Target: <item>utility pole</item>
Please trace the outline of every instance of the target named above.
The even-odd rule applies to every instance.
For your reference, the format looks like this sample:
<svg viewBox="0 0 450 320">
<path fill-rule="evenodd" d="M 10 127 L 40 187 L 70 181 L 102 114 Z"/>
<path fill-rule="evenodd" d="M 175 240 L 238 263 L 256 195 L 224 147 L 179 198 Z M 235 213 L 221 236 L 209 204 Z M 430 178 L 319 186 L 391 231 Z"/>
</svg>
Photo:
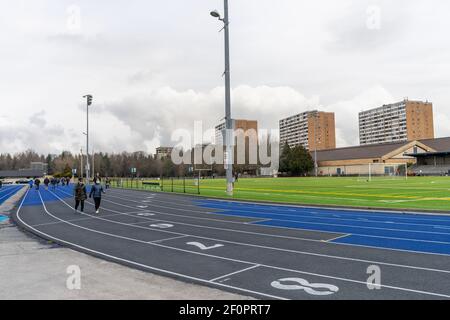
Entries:
<svg viewBox="0 0 450 320">
<path fill-rule="evenodd" d="M 92 105 L 92 101 L 93 99 L 92 95 L 85 95 L 87 96 L 82 97 L 87 99 L 87 103 L 86 107 L 87 113 L 87 122 L 86 141 L 86 176 L 87 184 L 91 183 L 90 182 L 90 171 L 89 152 L 89 106 Z"/>
<path fill-rule="evenodd" d="M 318 177 L 318 170 L 317 151 L 317 121 L 319 116 L 318 111 L 314 111 L 313 115 L 314 119 L 314 162 L 315 172 L 315 176 Z"/>
<path fill-rule="evenodd" d="M 80 164 L 81 168 L 80 173 L 80 177 L 83 178 L 83 150 L 81 147 L 80 152 L 80 162 L 81 162 Z"/>
<path fill-rule="evenodd" d="M 230 63 L 230 52 L 229 29 L 229 25 L 228 0 L 224 0 L 224 18 L 222 19 L 218 11 L 211 12 L 211 15 L 224 23 L 225 53 L 225 70 L 224 74 L 225 78 L 225 110 L 226 132 L 224 137 L 225 139 L 225 159 L 227 183 L 227 194 L 232 197 L 233 193 L 233 165 L 234 159 L 232 142 L 233 136 L 233 121 L 231 117 L 231 86 Z"/>
</svg>

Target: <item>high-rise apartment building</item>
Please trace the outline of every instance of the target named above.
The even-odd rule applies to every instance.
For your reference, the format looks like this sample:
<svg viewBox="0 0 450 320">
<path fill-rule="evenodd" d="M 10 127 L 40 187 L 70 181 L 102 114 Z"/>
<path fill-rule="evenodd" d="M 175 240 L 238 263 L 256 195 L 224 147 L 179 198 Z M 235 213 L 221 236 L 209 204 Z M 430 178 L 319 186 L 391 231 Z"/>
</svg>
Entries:
<svg viewBox="0 0 450 320">
<path fill-rule="evenodd" d="M 359 128 L 360 144 L 365 145 L 395 142 L 409 141 L 434 138 L 433 108 L 432 103 L 426 102 L 403 100 L 405 101 L 387 105 L 359 113 Z"/>
<path fill-rule="evenodd" d="M 156 155 L 155 155 L 157 159 L 161 159 L 170 157 L 172 153 L 173 149 L 173 147 L 160 147 L 156 148 Z"/>
<path fill-rule="evenodd" d="M 256 134 L 257 137 L 258 133 L 258 122 L 253 120 L 249 120 L 237 119 L 233 121 L 233 126 L 234 130 L 238 130 L 240 129 L 244 131 L 245 134 L 248 130 L 254 130 Z M 225 122 L 223 122 L 215 127 L 215 145 L 224 144 L 224 140 L 223 135 L 226 128 L 226 126 Z"/>
<path fill-rule="evenodd" d="M 282 147 L 287 142 L 291 148 L 300 145 L 304 146 L 307 150 L 323 150 L 336 148 L 335 125 L 335 114 L 326 112 L 316 111 L 307 111 L 287 118 L 279 121 L 280 133 L 280 146 Z"/>
</svg>

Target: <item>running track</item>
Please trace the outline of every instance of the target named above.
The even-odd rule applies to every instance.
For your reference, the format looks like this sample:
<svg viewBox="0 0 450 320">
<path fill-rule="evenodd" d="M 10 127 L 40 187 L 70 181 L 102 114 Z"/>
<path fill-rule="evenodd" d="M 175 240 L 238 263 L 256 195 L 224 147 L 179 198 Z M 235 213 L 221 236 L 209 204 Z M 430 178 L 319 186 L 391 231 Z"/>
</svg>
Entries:
<svg viewBox="0 0 450 320">
<path fill-rule="evenodd" d="M 42 237 L 90 254 L 136 268 L 229 291 L 264 299 L 450 299 L 450 216 L 438 216 L 281 206 L 243 203 L 128 190 L 109 190 L 103 201 L 103 206 L 100 216 L 94 215 L 92 200 L 87 205 L 86 214 L 75 214 L 72 208 L 71 187 L 60 187 L 55 191 L 28 191 L 13 217 L 21 226 Z M 368 290 L 368 270 L 381 270 L 381 289 Z"/>
<path fill-rule="evenodd" d="M 14 185 L 12 186 L 4 186 L 1 188 L 0 189 L 0 205 L 1 205 L 7 200 L 25 186 L 21 185 Z"/>
<path fill-rule="evenodd" d="M 12 186 L 6 185 L 1 188 L 0 189 L 0 206 L 7 200 L 14 195 L 22 188 L 23 188 L 23 185 L 14 185 Z M 9 219 L 5 216 L 1 214 L 4 213 L 0 211 L 0 223 Z"/>
</svg>

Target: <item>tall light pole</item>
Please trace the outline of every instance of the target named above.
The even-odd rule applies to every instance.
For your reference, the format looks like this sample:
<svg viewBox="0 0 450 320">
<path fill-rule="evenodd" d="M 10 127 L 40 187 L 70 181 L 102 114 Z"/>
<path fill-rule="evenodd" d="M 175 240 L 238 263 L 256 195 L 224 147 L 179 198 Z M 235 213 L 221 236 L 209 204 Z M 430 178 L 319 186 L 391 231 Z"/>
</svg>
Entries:
<svg viewBox="0 0 450 320">
<path fill-rule="evenodd" d="M 85 98 L 86 98 L 87 103 L 86 105 L 87 115 L 86 144 L 86 178 L 88 185 L 90 182 L 90 172 L 89 153 L 89 106 L 93 105 L 92 104 L 93 96 L 91 95 L 86 95 L 82 97 Z"/>
<path fill-rule="evenodd" d="M 314 111 L 312 115 L 313 115 L 314 119 L 314 160 L 315 172 L 315 176 L 318 177 L 318 170 L 317 151 L 317 122 L 319 115 L 318 111 Z"/>
<path fill-rule="evenodd" d="M 80 170 L 81 168 L 80 173 L 80 177 L 83 178 L 83 151 L 81 147 L 80 152 L 81 152 L 80 157 L 80 168 L 81 166 Z"/>
<path fill-rule="evenodd" d="M 224 74 L 225 78 L 225 119 L 226 123 L 225 144 L 226 148 L 225 155 L 226 172 L 227 182 L 227 194 L 232 197 L 233 193 L 233 166 L 234 158 L 232 144 L 233 135 L 232 134 L 233 126 L 233 122 L 231 116 L 231 85 L 230 70 L 229 35 L 229 25 L 228 4 L 228 0 L 224 0 L 224 18 L 221 17 L 220 13 L 216 10 L 211 12 L 211 16 L 218 19 L 224 23 L 225 51 L 225 70 Z"/>
</svg>

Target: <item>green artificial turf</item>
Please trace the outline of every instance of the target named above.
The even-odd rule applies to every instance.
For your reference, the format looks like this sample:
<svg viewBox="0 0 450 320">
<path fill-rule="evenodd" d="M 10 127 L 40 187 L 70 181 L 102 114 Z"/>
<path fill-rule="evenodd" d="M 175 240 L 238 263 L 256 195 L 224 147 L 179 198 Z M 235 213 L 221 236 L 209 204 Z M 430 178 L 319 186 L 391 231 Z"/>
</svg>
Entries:
<svg viewBox="0 0 450 320">
<path fill-rule="evenodd" d="M 240 179 L 235 185 L 234 195 L 231 199 L 240 199 L 299 204 L 332 205 L 340 206 L 384 208 L 450 211 L 450 177 L 408 177 L 407 181 L 403 178 L 376 177 L 371 181 L 358 178 L 311 178 L 256 178 Z M 225 179 L 201 179 L 200 184 L 200 195 L 230 199 L 225 193 L 226 185 Z M 174 179 L 173 186 L 173 191 L 177 192 L 195 194 L 199 192 L 194 179 Z M 166 178 L 163 182 L 163 188 L 165 192 L 172 192 L 172 180 Z M 130 188 L 143 188 L 142 183 L 135 181 L 133 185 L 123 186 Z"/>
</svg>

